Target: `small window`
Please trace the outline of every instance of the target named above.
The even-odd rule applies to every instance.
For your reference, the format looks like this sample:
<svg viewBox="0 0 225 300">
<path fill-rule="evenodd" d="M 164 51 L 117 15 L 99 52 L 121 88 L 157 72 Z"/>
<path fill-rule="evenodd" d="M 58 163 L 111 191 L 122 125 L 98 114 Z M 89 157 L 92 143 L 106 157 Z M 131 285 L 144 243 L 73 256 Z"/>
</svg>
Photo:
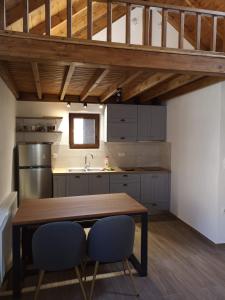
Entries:
<svg viewBox="0 0 225 300">
<path fill-rule="evenodd" d="M 69 116 L 69 140 L 70 148 L 75 149 L 95 148 L 99 148 L 99 114 L 92 114 L 74 113 L 70 113 Z"/>
</svg>

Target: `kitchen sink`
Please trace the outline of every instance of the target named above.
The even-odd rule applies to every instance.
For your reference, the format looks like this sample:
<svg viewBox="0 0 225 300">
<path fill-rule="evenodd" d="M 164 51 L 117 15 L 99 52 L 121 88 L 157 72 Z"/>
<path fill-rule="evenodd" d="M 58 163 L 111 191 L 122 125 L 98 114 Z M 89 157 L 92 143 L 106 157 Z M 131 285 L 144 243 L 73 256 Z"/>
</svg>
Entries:
<svg viewBox="0 0 225 300">
<path fill-rule="evenodd" d="M 70 168 L 67 170 L 71 173 L 82 172 L 104 172 L 104 169 L 99 167 L 94 168 L 91 167 L 87 169 L 83 168 Z"/>
</svg>

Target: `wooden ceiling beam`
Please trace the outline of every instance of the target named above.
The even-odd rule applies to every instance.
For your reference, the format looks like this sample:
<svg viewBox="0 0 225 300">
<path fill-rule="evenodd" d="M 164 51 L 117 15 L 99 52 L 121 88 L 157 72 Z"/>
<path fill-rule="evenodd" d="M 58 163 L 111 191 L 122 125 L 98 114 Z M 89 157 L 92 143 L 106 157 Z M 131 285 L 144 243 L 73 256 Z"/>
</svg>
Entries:
<svg viewBox="0 0 225 300">
<path fill-rule="evenodd" d="M 122 101 L 127 101 L 136 96 L 142 93 L 160 83 L 168 79 L 169 78 L 175 74 L 169 73 L 156 73 L 154 74 L 142 82 L 134 86 L 134 84 L 131 84 L 131 86 L 126 87 L 122 94 Z"/>
<path fill-rule="evenodd" d="M 163 82 L 158 84 L 154 87 L 139 97 L 139 99 L 141 102 L 145 102 L 150 101 L 160 96 L 161 95 L 165 94 L 168 92 L 192 82 L 200 78 L 202 78 L 202 76 L 198 75 L 192 76 L 194 75 L 174 75 L 173 77 Z"/>
<path fill-rule="evenodd" d="M 51 16 L 51 32 L 54 34 L 56 34 L 60 32 L 61 28 L 63 28 L 65 32 L 65 36 L 66 35 L 67 25 L 67 7 L 64 8 L 64 9 L 55 14 Z M 74 19 L 82 10 L 86 8 L 86 1 L 80 0 L 78 0 L 74 2 L 72 6 L 72 15 Z M 44 21 L 31 28 L 30 32 L 35 34 L 39 34 L 41 35 L 45 33 L 45 21 Z"/>
<path fill-rule="evenodd" d="M 133 75 L 127 76 L 125 76 L 124 79 L 120 80 L 120 82 L 112 85 L 109 89 L 108 89 L 100 96 L 100 100 L 101 102 L 105 102 L 108 99 L 113 95 L 114 95 L 119 88 L 123 88 L 126 85 L 133 81 L 143 73 L 143 71 L 137 71 L 132 74 Z"/>
<path fill-rule="evenodd" d="M 66 71 L 62 86 L 60 96 L 60 100 L 63 101 L 64 99 L 68 88 L 72 77 L 74 73 L 75 67 L 75 63 L 71 63 L 70 66 L 68 66 Z"/>
<path fill-rule="evenodd" d="M 42 97 L 41 102 L 52 102 L 65 103 L 69 102 L 74 103 L 80 103 L 80 96 L 78 95 L 66 95 L 63 101 L 60 100 L 58 94 L 43 94 Z M 19 96 L 17 100 L 20 101 L 39 101 L 40 103 L 40 98 L 39 100 L 36 93 L 34 93 L 20 92 Z M 99 103 L 99 97 L 92 96 L 88 96 L 86 100 L 87 103 Z"/>
<path fill-rule="evenodd" d="M 35 83 L 35 85 L 37 93 L 38 99 L 42 100 L 42 90 L 41 86 L 40 75 L 38 65 L 38 63 L 34 62 L 32 62 L 31 65 L 34 79 Z"/>
<path fill-rule="evenodd" d="M 87 98 L 92 91 L 96 88 L 109 72 L 109 70 L 107 69 L 98 69 L 88 83 L 85 87 L 80 96 L 80 100 L 83 101 Z"/>
<path fill-rule="evenodd" d="M 7 26 L 9 26 L 20 19 L 23 18 L 24 10 L 24 8 L 23 1 L 19 1 L 19 3 L 8 10 L 7 9 L 6 16 Z M 31 12 L 38 8 L 40 8 L 45 2 L 45 0 L 29 0 L 29 12 Z"/>
<path fill-rule="evenodd" d="M 6 85 L 13 94 L 17 100 L 18 97 L 19 99 L 19 93 L 15 83 L 9 71 L 7 64 L 8 63 L 4 61 L 0 61 L 0 76 Z"/>
<path fill-rule="evenodd" d="M 180 87 L 165 94 L 156 98 L 160 101 L 167 101 L 176 97 L 184 95 L 189 93 L 203 88 L 217 83 L 221 82 L 225 80 L 225 78 L 219 77 L 209 77 L 205 76 L 205 77 L 198 79 L 190 83 Z"/>
</svg>

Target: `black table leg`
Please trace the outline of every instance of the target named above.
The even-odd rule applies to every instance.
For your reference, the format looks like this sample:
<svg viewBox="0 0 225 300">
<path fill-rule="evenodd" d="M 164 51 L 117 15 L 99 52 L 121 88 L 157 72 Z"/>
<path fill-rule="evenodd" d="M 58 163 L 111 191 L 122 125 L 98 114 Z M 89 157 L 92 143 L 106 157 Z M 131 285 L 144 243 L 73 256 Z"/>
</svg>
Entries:
<svg viewBox="0 0 225 300">
<path fill-rule="evenodd" d="M 140 276 L 147 276 L 148 262 L 148 215 L 149 214 L 145 213 L 141 215 L 141 260 L 140 262 L 134 254 L 130 257 L 130 260 L 134 267 L 138 272 Z"/>
<path fill-rule="evenodd" d="M 21 294 L 21 264 L 20 245 L 20 234 L 21 230 L 19 226 L 15 226 L 14 224 L 13 229 L 13 299 L 19 299 Z"/>
<path fill-rule="evenodd" d="M 142 214 L 141 219 L 141 276 L 147 276 L 148 262 L 148 214 L 146 213 L 144 214 Z"/>
</svg>

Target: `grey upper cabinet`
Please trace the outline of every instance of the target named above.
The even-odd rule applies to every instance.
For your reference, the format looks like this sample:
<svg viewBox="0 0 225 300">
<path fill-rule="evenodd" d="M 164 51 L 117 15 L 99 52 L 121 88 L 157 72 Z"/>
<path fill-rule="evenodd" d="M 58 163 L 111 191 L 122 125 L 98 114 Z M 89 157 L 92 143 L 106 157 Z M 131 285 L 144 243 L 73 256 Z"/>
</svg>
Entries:
<svg viewBox="0 0 225 300">
<path fill-rule="evenodd" d="M 113 104 L 112 104 L 108 104 L 106 109 L 105 120 L 105 124 L 106 128 L 105 133 L 105 141 L 110 142 L 118 142 L 151 141 L 162 141 L 166 139 L 166 106 L 140 105 Z"/>
<path fill-rule="evenodd" d="M 53 197 L 65 197 L 66 195 L 66 177 L 67 179 L 66 175 L 54 175 L 53 178 Z"/>
<path fill-rule="evenodd" d="M 90 175 L 89 176 L 89 194 L 104 194 L 109 193 L 109 175 L 107 174 L 92 174 Z"/>
<path fill-rule="evenodd" d="M 148 209 L 149 207 L 150 213 L 155 212 L 158 210 L 167 210 L 169 209 L 170 201 L 170 174 L 165 172 L 153 172 L 155 173 L 143 174 L 141 176 L 141 201 Z"/>
<path fill-rule="evenodd" d="M 138 132 L 137 136 L 139 141 L 164 140 L 166 139 L 166 106 L 141 105 L 139 105 L 138 108 Z"/>
<path fill-rule="evenodd" d="M 135 105 L 112 104 L 111 104 L 108 104 L 106 110 L 106 136 L 105 140 L 109 142 L 116 142 L 136 141 L 137 139 L 137 106 Z"/>
<path fill-rule="evenodd" d="M 89 184 L 88 175 L 78 174 L 69 174 L 67 177 L 67 196 L 71 196 L 88 195 L 89 193 Z"/>
</svg>

